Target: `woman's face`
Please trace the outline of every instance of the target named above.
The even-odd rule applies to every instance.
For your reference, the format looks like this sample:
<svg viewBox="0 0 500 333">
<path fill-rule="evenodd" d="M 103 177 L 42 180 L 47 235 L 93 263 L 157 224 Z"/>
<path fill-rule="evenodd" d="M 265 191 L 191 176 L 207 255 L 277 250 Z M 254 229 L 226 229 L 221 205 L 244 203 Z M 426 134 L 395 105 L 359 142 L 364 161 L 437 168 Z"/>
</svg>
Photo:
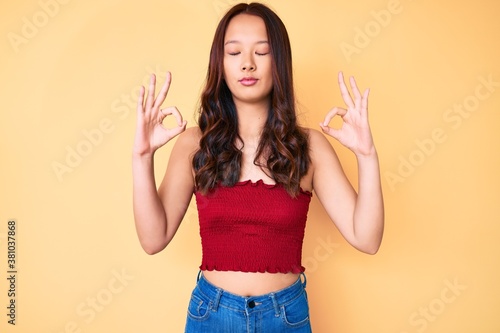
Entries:
<svg viewBox="0 0 500 333">
<path fill-rule="evenodd" d="M 224 40 L 224 58 L 223 63 L 225 80 L 233 96 L 235 104 L 245 103 L 252 104 L 256 103 L 269 102 L 269 97 L 273 86 L 272 79 L 272 58 L 266 28 L 263 19 L 257 16 L 245 14 L 240 14 L 232 18 L 227 28 Z"/>
</svg>

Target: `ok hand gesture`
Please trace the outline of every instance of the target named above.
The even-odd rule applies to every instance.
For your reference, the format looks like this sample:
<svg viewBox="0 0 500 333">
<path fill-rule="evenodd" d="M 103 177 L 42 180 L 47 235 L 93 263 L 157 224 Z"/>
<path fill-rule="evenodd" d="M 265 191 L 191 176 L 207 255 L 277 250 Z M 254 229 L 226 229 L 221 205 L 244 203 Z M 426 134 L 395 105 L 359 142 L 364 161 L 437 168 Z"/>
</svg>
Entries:
<svg viewBox="0 0 500 333">
<path fill-rule="evenodd" d="M 154 98 L 156 78 L 154 74 L 151 75 L 149 89 L 145 103 L 144 102 L 145 89 L 142 86 L 139 94 L 137 106 L 137 122 L 135 139 L 134 144 L 134 153 L 140 155 L 153 155 L 156 150 L 181 133 L 185 130 L 187 122 L 183 120 L 182 116 L 176 107 L 170 107 L 163 109 L 160 108 L 166 97 L 170 86 L 171 78 L 171 74 L 167 72 L 166 80 L 156 98 Z M 170 129 L 163 126 L 162 122 L 168 115 L 172 115 L 176 118 L 178 126 Z"/>
<path fill-rule="evenodd" d="M 373 153 L 375 149 L 368 121 L 368 101 L 369 89 L 366 89 L 362 96 L 353 77 L 350 77 L 350 83 L 354 98 L 353 100 L 345 83 L 342 72 L 339 71 L 338 80 L 342 97 L 348 109 L 338 107 L 334 107 L 326 116 L 324 120 L 320 125 L 324 133 L 330 135 L 352 151 L 358 156 L 365 156 Z M 329 127 L 330 121 L 337 115 L 341 117 L 343 121 L 342 125 L 340 129 L 336 129 Z"/>
</svg>

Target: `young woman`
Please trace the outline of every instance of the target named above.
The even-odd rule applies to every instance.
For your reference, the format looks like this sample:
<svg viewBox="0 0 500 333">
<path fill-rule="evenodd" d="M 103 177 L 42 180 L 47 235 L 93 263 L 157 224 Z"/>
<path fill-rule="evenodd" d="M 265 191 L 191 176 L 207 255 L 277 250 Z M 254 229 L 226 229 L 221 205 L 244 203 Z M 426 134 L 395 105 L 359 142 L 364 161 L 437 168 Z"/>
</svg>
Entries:
<svg viewBox="0 0 500 333">
<path fill-rule="evenodd" d="M 324 134 L 334 137 L 356 155 L 359 172 L 359 186 L 357 194 L 347 179 L 332 146 L 320 131 L 300 127 L 296 120 L 290 44 L 285 27 L 277 15 L 263 4 L 237 4 L 222 18 L 216 30 L 211 50 L 206 86 L 202 94 L 198 126 L 186 129 L 186 122 L 175 107 L 161 109 L 171 82 L 170 73 L 155 99 L 155 75 L 151 79 L 146 99 L 143 87 L 138 100 L 137 125 L 133 156 L 133 196 L 135 223 L 141 245 L 148 254 L 157 253 L 167 246 L 177 231 L 191 199 L 195 195 L 199 214 L 203 256 L 197 283 L 188 306 L 186 332 L 311 332 L 301 253 L 307 213 L 313 190 L 344 238 L 358 250 L 371 254 L 377 253 L 382 239 L 384 214 L 378 159 L 368 122 L 368 89 L 361 94 L 354 79 L 350 78 L 352 97 L 340 72 L 338 77 L 341 93 L 347 108 L 334 107 L 319 126 Z M 155 183 L 153 160 L 155 151 L 178 135 L 163 180 L 158 190 Z M 168 114 L 177 118 L 177 128 L 165 128 L 161 123 Z M 330 128 L 329 123 L 335 115 L 344 119 L 341 129 Z"/>
</svg>

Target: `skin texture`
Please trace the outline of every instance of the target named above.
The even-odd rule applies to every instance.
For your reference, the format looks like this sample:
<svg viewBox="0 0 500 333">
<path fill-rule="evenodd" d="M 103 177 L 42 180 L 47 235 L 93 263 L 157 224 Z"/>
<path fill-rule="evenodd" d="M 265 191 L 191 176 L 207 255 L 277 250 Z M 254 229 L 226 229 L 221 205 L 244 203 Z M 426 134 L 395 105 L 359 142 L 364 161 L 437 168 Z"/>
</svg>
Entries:
<svg viewBox="0 0 500 333">
<path fill-rule="evenodd" d="M 319 125 L 320 130 L 308 129 L 311 163 L 309 170 L 300 183 L 302 190 L 313 191 L 344 238 L 356 249 L 369 254 L 375 254 L 380 247 L 384 224 L 384 212 L 378 159 L 368 121 L 368 89 L 361 93 L 353 77 L 349 78 L 351 93 L 345 83 L 343 73 L 338 74 L 339 89 L 346 106 L 333 108 Z M 186 122 L 176 107 L 160 108 L 166 97 L 171 83 L 170 72 L 158 95 L 154 96 L 156 82 L 153 74 L 146 97 L 145 89 L 141 89 L 137 109 L 137 125 L 133 156 L 133 199 L 136 230 L 143 249 L 149 254 L 158 253 L 168 245 L 177 231 L 191 199 L 194 188 L 194 175 L 192 167 L 192 157 L 198 148 L 200 133 L 199 127 L 186 128 Z M 266 28 L 262 19 L 256 16 L 241 14 L 234 17 L 229 24 L 225 36 L 224 77 L 233 96 L 237 111 L 240 135 L 244 143 L 240 181 L 249 180 L 256 181 L 261 179 L 266 183 L 273 185 L 274 181 L 253 163 L 261 131 L 265 123 L 270 103 L 270 94 L 272 87 L 271 66 L 273 62 L 268 49 Z M 281 274 L 205 271 L 204 275 L 210 282 L 233 293 L 247 296 L 262 294 L 281 289 L 293 283 L 298 278 L 296 274 Z M 346 177 L 336 154 L 325 135 L 332 136 L 355 154 L 358 164 L 358 190 L 354 189 Z M 154 175 L 154 152 L 178 135 L 162 182 L 157 191 Z M 162 120 L 169 115 L 176 117 L 178 126 L 170 129 L 163 127 Z M 333 117 L 342 117 L 342 128 L 335 129 L 328 126 Z M 242 82 L 243 77 L 256 79 Z"/>
<path fill-rule="evenodd" d="M 271 71 L 272 62 L 266 28 L 262 19 L 256 16 L 248 15 L 239 15 L 230 22 L 226 32 L 224 44 L 224 78 L 232 94 L 237 109 L 249 105 L 260 104 L 265 105 L 269 103 L 269 95 L 273 86 Z M 256 78 L 256 83 L 250 86 L 244 84 L 244 78 Z"/>
</svg>

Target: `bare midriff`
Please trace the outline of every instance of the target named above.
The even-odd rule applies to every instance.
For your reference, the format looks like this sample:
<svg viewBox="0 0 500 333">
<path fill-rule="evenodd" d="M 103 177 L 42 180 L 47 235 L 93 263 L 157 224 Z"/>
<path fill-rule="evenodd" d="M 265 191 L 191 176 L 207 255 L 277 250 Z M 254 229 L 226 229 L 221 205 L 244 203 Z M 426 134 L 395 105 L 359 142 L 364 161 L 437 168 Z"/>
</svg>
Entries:
<svg viewBox="0 0 500 333">
<path fill-rule="evenodd" d="M 258 273 L 248 272 L 226 271 L 214 271 L 202 271 L 203 275 L 210 283 L 231 293 L 234 294 L 246 297 L 266 294 L 280 290 L 292 285 L 299 278 L 299 274 L 291 273 Z"/>
</svg>

